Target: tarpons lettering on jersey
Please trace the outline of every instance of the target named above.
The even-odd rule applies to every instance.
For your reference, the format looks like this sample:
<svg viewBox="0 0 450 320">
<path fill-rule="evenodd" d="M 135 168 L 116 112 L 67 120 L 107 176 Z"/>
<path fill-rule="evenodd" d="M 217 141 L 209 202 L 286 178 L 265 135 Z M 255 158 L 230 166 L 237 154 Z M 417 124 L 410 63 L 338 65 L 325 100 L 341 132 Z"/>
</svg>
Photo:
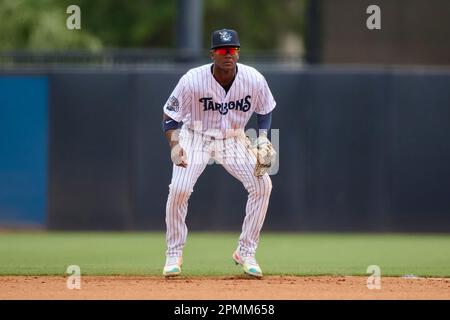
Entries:
<svg viewBox="0 0 450 320">
<path fill-rule="evenodd" d="M 219 113 L 223 115 L 227 114 L 229 110 L 236 110 L 244 112 L 250 111 L 251 104 L 250 100 L 252 96 L 248 95 L 246 97 L 235 101 L 225 102 L 222 103 L 214 102 L 212 97 L 204 97 L 198 100 L 203 104 L 203 111 L 208 111 L 210 110 L 215 111 L 219 111 Z"/>
</svg>

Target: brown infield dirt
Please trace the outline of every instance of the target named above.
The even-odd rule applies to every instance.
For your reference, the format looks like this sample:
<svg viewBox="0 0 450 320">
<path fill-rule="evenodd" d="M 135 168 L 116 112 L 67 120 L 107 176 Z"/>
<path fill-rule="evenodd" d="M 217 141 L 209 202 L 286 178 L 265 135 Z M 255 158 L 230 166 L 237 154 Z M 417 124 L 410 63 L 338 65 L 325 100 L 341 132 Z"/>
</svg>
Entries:
<svg viewBox="0 0 450 320">
<path fill-rule="evenodd" d="M 0 299 L 109 299 L 185 300 L 209 300 L 213 299 L 226 300 L 238 300 L 242 299 L 257 300 L 268 300 L 339 299 L 349 300 L 360 299 L 450 299 L 450 278 L 419 278 L 381 277 L 381 289 L 368 289 L 366 283 L 368 277 L 344 276 L 325 276 L 303 277 L 287 276 L 267 276 L 262 279 L 255 279 L 244 276 L 222 277 L 182 277 L 166 279 L 164 277 L 146 276 L 81 276 L 81 288 L 69 290 L 67 286 L 68 277 L 50 276 L 0 276 Z"/>
</svg>

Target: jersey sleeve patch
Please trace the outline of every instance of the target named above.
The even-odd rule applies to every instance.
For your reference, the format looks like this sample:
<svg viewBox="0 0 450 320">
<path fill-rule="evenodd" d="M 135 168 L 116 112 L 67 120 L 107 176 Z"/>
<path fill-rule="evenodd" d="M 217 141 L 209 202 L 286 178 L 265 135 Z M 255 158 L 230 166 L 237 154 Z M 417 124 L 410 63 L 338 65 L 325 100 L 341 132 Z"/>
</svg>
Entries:
<svg viewBox="0 0 450 320">
<path fill-rule="evenodd" d="M 180 108 L 178 99 L 174 96 L 171 96 L 168 101 L 166 105 L 166 110 L 174 112 L 179 112 Z"/>
</svg>

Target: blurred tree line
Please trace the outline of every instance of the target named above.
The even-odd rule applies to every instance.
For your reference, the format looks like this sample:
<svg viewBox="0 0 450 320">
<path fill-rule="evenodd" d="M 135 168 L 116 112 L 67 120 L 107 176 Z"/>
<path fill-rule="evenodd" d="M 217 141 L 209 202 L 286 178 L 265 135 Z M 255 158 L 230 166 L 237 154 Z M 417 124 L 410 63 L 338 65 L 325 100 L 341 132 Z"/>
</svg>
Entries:
<svg viewBox="0 0 450 320">
<path fill-rule="evenodd" d="M 0 50 L 29 49 L 33 50 L 82 49 L 96 50 L 104 48 L 174 48 L 176 41 L 176 0 L 0 0 Z M 304 28 L 305 0 L 204 0 L 204 49 L 209 47 L 211 30 L 227 27 L 238 30 L 242 42 L 248 49 L 287 50 L 301 50 Z M 66 8 L 74 3 L 81 8 L 81 30 L 67 30 L 66 25 L 67 14 Z"/>
</svg>

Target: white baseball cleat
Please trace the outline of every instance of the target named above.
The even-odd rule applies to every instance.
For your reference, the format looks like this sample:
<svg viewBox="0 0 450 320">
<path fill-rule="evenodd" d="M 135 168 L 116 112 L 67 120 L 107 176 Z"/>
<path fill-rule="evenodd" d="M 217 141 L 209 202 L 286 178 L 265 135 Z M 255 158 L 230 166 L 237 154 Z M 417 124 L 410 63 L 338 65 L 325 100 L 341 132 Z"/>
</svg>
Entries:
<svg viewBox="0 0 450 320">
<path fill-rule="evenodd" d="M 177 256 L 171 257 L 167 256 L 166 258 L 166 262 L 163 271 L 163 275 L 167 277 L 178 276 L 181 272 L 181 268 L 183 261 L 182 257 L 175 257 Z"/>
<path fill-rule="evenodd" d="M 250 256 L 246 257 L 242 256 L 237 252 L 239 251 L 235 251 L 232 256 L 235 263 L 240 265 L 243 267 L 243 271 L 247 274 L 258 278 L 262 278 L 263 274 L 261 269 L 258 264 L 255 258 L 256 257 Z"/>
</svg>

